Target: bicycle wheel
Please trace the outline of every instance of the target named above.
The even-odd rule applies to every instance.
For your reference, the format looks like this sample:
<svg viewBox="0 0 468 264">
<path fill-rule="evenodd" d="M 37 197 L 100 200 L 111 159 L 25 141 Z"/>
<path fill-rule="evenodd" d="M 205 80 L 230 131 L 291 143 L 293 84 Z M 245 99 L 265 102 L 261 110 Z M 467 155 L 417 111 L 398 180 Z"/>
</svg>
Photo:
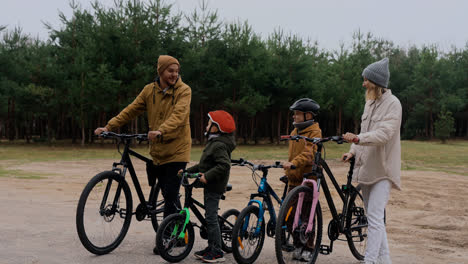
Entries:
<svg viewBox="0 0 468 264">
<path fill-rule="evenodd" d="M 156 245 L 159 251 L 161 257 L 165 260 L 172 263 L 181 261 L 189 254 L 193 246 L 194 242 L 194 230 L 191 222 L 188 222 L 185 228 L 185 232 L 184 236 L 180 239 L 180 234 L 185 222 L 185 214 L 176 213 L 168 216 L 162 222 L 157 233 L 156 238 Z"/>
<path fill-rule="evenodd" d="M 258 257 L 261 252 L 264 243 L 265 235 L 265 223 L 263 220 L 259 233 L 255 235 L 256 228 L 258 223 L 259 215 L 259 208 L 254 205 L 250 205 L 242 210 L 235 224 L 233 229 L 232 236 L 234 239 L 232 242 L 232 249 L 233 255 L 237 262 L 238 263 L 253 263 Z"/>
<path fill-rule="evenodd" d="M 84 247 L 89 251 L 94 254 L 100 255 L 109 253 L 117 247 L 123 240 L 128 230 L 131 221 L 132 213 L 132 199 L 131 192 L 127 183 L 121 176 L 111 171 L 105 171 L 94 176 L 86 186 L 81 195 L 78 204 L 76 215 L 76 226 L 79 238 Z"/>
<path fill-rule="evenodd" d="M 232 235 L 233 227 L 239 214 L 239 211 L 235 209 L 230 209 L 222 214 L 222 218 L 219 219 L 219 223 L 221 235 L 221 242 L 222 250 L 226 252 L 227 253 L 231 253 L 232 251 Z M 223 218 L 227 220 L 223 220 L 223 219 Z"/>
<path fill-rule="evenodd" d="M 353 255 L 359 260 L 363 260 L 367 244 L 367 229 L 368 225 L 364 202 L 360 193 L 360 188 L 356 188 L 353 192 L 349 202 L 347 215 L 346 218 L 346 224 L 347 232 L 346 234 L 349 247 Z"/>
<path fill-rule="evenodd" d="M 322 215 L 319 201 L 317 203 L 314 215 L 313 227 L 311 232 L 306 233 L 307 226 L 309 221 L 313 194 L 313 190 L 306 186 L 298 186 L 289 192 L 281 206 L 276 227 L 275 246 L 275 250 L 278 263 L 282 264 L 287 263 L 315 263 L 320 250 L 322 235 Z M 293 226 L 298 199 L 300 193 L 304 193 L 304 200 L 301 212 L 301 216 L 298 223 L 298 227 L 293 231 Z"/>
<path fill-rule="evenodd" d="M 152 204 L 153 210 L 151 214 L 150 212 L 150 216 L 153 228 L 156 233 L 158 230 L 159 225 L 162 221 L 163 220 L 164 208 L 164 200 L 162 196 L 162 194 L 159 200 L 158 199 L 160 192 L 159 180 L 156 184 L 154 192 L 152 195 L 154 197 L 150 197 L 150 200 L 154 201 L 153 206 Z"/>
</svg>

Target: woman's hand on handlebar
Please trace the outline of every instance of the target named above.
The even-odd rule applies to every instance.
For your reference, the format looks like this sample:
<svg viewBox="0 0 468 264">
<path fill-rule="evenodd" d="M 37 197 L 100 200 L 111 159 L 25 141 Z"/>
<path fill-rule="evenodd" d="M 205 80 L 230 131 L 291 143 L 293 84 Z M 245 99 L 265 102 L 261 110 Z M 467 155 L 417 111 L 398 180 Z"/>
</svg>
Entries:
<svg viewBox="0 0 468 264">
<path fill-rule="evenodd" d="M 161 131 L 157 130 L 158 131 L 149 131 L 148 134 L 148 138 L 149 140 L 153 140 L 157 138 L 161 137 L 162 134 Z"/>
<path fill-rule="evenodd" d="M 359 143 L 359 137 L 356 135 L 352 133 L 348 132 L 347 133 L 343 135 L 343 139 L 349 143 Z"/>
<path fill-rule="evenodd" d="M 345 162 L 349 162 L 349 161 L 354 155 L 351 153 L 344 153 L 342 156 L 342 161 Z"/>
<path fill-rule="evenodd" d="M 95 135 L 99 135 L 104 132 L 108 132 L 108 129 L 105 127 L 99 127 L 95 129 L 94 133 Z"/>
</svg>

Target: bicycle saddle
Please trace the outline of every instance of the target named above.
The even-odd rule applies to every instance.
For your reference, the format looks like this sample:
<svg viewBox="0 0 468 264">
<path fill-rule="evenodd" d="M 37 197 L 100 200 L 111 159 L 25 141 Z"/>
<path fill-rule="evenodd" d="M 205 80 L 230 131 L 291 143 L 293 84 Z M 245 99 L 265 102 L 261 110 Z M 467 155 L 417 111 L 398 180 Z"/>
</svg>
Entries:
<svg viewBox="0 0 468 264">
<path fill-rule="evenodd" d="M 280 178 L 279 180 L 284 183 L 287 184 L 288 183 L 288 179 L 286 175 L 285 175 L 281 177 Z"/>
</svg>

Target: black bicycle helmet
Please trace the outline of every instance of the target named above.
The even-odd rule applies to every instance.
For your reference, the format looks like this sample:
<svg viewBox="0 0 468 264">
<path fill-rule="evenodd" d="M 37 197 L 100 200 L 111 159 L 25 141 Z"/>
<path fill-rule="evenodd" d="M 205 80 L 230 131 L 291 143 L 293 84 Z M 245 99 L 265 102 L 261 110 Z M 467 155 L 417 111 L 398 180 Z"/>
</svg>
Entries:
<svg viewBox="0 0 468 264">
<path fill-rule="evenodd" d="M 305 113 L 309 112 L 313 114 L 315 116 L 317 115 L 320 108 L 320 105 L 316 102 L 313 100 L 309 98 L 303 98 L 298 100 L 294 103 L 294 104 L 290 106 L 290 110 L 295 110 L 300 111 Z"/>
</svg>

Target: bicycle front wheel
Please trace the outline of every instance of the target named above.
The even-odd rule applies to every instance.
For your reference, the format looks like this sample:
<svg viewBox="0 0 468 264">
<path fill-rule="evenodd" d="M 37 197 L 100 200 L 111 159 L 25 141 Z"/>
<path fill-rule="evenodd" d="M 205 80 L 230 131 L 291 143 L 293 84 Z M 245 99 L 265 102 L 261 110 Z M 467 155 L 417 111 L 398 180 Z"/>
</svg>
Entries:
<svg viewBox="0 0 468 264">
<path fill-rule="evenodd" d="M 84 247 L 89 251 L 94 254 L 100 255 L 109 253 L 117 247 L 123 240 L 128 230 L 131 221 L 132 213 L 132 199 L 131 192 L 127 183 L 121 176 L 111 171 L 105 171 L 93 177 L 83 190 L 79 200 L 76 215 L 76 226 L 79 238 Z"/>
<path fill-rule="evenodd" d="M 259 217 L 259 208 L 254 205 L 250 205 L 241 211 L 233 229 L 232 235 L 233 239 L 232 244 L 233 255 L 237 262 L 242 264 L 253 263 L 258 257 L 261 252 L 264 243 L 265 235 L 265 224 L 263 220 L 260 229 L 257 233 L 257 228 Z"/>
<path fill-rule="evenodd" d="M 313 195 L 313 190 L 309 187 L 300 185 L 289 192 L 281 206 L 276 227 L 275 246 L 275 250 L 278 263 L 282 264 L 287 263 L 315 263 L 320 250 L 322 235 L 322 215 L 319 201 L 317 203 L 312 224 L 312 230 L 306 233 L 309 221 Z M 298 209 L 298 200 L 300 195 L 304 195 L 303 203 L 300 209 L 300 216 L 297 223 L 297 227 L 294 229 L 295 214 Z"/>
<path fill-rule="evenodd" d="M 165 260 L 172 263 L 179 262 L 185 258 L 190 252 L 193 246 L 194 242 L 194 230 L 191 222 L 188 222 L 183 231 L 183 229 L 186 218 L 185 214 L 176 213 L 168 216 L 164 219 L 159 227 L 156 237 L 156 245 L 161 256 Z"/>
<path fill-rule="evenodd" d="M 363 260 L 367 244 L 367 231 L 368 225 L 366 212 L 365 207 L 362 196 L 359 191 L 360 191 L 359 187 L 353 190 L 353 192 L 349 202 L 348 210 L 346 218 L 346 224 L 347 230 L 346 234 L 349 247 L 353 255 L 359 260 Z"/>
</svg>

